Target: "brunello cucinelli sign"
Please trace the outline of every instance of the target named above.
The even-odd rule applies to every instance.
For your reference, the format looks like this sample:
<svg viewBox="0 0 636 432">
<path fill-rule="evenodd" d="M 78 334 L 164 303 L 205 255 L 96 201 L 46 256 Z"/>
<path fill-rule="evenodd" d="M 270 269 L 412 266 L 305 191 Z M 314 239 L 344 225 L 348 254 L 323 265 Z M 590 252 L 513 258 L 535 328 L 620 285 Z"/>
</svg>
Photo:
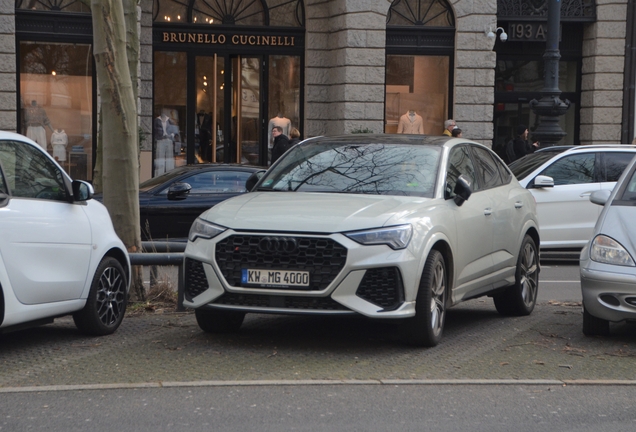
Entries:
<svg viewBox="0 0 636 432">
<path fill-rule="evenodd" d="M 237 45 L 260 46 L 295 46 L 296 40 L 296 36 L 277 36 L 255 35 L 193 32 L 171 32 L 163 31 L 161 38 L 162 42 L 167 43 L 201 44 L 216 45 Z"/>
</svg>

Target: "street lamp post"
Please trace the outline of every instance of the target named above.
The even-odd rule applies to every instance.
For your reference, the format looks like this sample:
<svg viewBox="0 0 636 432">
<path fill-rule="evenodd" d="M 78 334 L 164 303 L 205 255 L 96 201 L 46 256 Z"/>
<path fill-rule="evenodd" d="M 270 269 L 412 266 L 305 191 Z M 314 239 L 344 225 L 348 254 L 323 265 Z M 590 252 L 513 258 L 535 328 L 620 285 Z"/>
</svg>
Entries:
<svg viewBox="0 0 636 432">
<path fill-rule="evenodd" d="M 566 134 L 559 125 L 559 117 L 565 114 L 570 105 L 568 100 L 563 101 L 559 98 L 561 91 L 558 86 L 559 80 L 559 61 L 560 57 L 559 46 L 559 33 L 561 0 L 547 0 L 548 6 L 548 16 L 546 50 L 543 56 L 544 62 L 544 86 L 541 92 L 541 100 L 530 100 L 530 107 L 539 118 L 539 124 L 537 128 L 532 134 L 532 141 L 539 141 L 542 147 L 556 145 Z"/>
</svg>

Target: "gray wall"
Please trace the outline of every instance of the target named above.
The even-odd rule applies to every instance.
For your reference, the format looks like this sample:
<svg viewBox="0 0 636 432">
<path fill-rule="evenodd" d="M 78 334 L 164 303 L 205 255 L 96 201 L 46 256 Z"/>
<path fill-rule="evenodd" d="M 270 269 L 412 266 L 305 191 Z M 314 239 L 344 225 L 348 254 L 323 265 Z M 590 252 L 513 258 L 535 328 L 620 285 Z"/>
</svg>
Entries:
<svg viewBox="0 0 636 432">
<path fill-rule="evenodd" d="M 17 98 L 16 75 L 16 68 L 15 25 L 15 5 L 13 1 L 4 0 L 0 2 L 0 130 L 17 131 L 17 125 L 16 104 Z"/>
</svg>

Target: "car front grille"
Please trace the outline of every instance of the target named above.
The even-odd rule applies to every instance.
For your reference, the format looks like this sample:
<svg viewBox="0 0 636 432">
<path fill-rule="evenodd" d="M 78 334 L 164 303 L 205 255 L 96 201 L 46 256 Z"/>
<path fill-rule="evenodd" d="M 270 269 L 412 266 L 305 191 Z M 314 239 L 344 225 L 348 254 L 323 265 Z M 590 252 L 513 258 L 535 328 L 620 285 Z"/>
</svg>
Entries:
<svg viewBox="0 0 636 432">
<path fill-rule="evenodd" d="M 188 258 L 185 258 L 185 298 L 190 301 L 195 297 L 209 288 L 209 286 L 202 262 Z"/>
<path fill-rule="evenodd" d="M 232 235 L 216 244 L 216 262 L 223 276 L 230 286 L 241 286 L 242 268 L 269 270 L 301 270 L 310 272 L 310 284 L 308 288 L 301 288 L 307 291 L 317 291 L 325 289 L 334 279 L 344 267 L 347 256 L 347 249 L 332 239 L 288 236 Z M 264 251 L 263 243 L 272 240 L 293 240 L 294 246 L 290 248 L 271 252 Z"/>
<path fill-rule="evenodd" d="M 376 268 L 367 270 L 356 292 L 357 296 L 378 306 L 382 307 L 386 310 L 391 310 L 396 308 L 404 302 L 404 293 L 402 280 L 400 272 L 397 267 L 386 267 L 384 268 Z"/>
<path fill-rule="evenodd" d="M 305 297 L 283 296 L 252 294 L 239 294 L 227 292 L 212 302 L 211 304 L 260 308 L 298 310 L 323 311 L 347 311 L 350 310 L 338 303 L 329 297 Z"/>
</svg>

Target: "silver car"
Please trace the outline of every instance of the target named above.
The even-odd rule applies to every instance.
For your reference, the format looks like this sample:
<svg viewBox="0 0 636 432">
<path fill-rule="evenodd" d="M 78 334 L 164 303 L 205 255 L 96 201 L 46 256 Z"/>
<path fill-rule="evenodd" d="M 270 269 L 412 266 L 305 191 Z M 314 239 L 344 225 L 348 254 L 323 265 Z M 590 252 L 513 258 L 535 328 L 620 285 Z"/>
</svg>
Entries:
<svg viewBox="0 0 636 432">
<path fill-rule="evenodd" d="M 475 142 L 454 138 L 381 134 L 314 138 L 298 144 L 277 161 L 248 193 L 226 200 L 202 214 L 192 226 L 185 254 L 185 306 L 194 309 L 199 326 L 206 332 L 238 331 L 246 313 L 322 315 L 361 315 L 372 319 L 402 320 L 405 338 L 414 345 L 433 346 L 441 340 L 448 306 L 482 296 L 493 296 L 497 310 L 504 315 L 529 315 L 536 304 L 539 268 L 539 234 L 535 203 L 529 191 L 521 187 L 507 167 L 491 150 Z"/>
<path fill-rule="evenodd" d="M 580 254 L 580 274 L 583 304 L 583 333 L 587 335 L 608 335 L 610 330 L 609 323 L 636 319 L 636 224 L 636 157 L 628 166 L 612 191 L 600 190 L 591 194 L 590 201 L 604 207 L 595 226 L 592 238 Z"/>
</svg>

